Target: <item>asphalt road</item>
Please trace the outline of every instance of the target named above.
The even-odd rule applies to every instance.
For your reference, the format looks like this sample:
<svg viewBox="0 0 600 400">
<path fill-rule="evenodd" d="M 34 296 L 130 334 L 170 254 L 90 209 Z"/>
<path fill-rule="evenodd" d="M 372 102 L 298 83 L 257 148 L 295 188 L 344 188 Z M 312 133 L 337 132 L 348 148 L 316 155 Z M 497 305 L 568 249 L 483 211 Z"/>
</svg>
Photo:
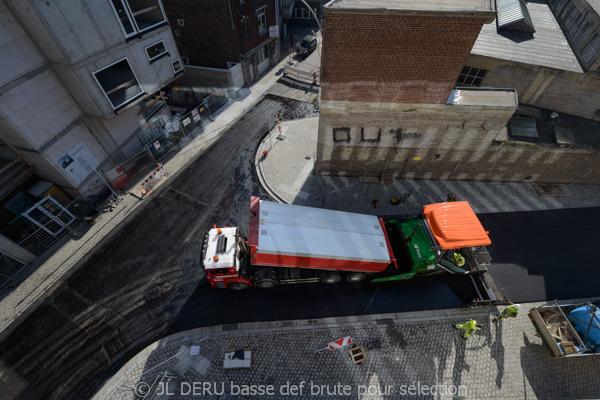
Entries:
<svg viewBox="0 0 600 400">
<path fill-rule="evenodd" d="M 203 277 L 199 262 L 203 234 L 214 223 L 233 225 L 247 225 L 250 196 L 257 195 L 267 198 L 255 182 L 251 161 L 257 150 L 260 141 L 277 114 L 286 119 L 317 116 L 317 107 L 308 103 L 279 99 L 266 98 L 221 135 L 209 149 L 149 198 L 141 212 L 125 224 L 112 240 L 53 293 L 0 344 L 0 370 L 9 386 L 0 385 L 0 399 L 77 399 L 89 397 L 98 385 L 125 361 L 151 342 L 163 336 Z"/>
<path fill-rule="evenodd" d="M 263 290 L 253 288 L 243 291 L 234 291 L 212 288 L 204 278 L 201 282 L 170 327 L 169 334 L 198 327 L 256 321 L 268 321 L 323 318 L 337 316 L 388 313 L 395 312 L 453 308 L 472 301 L 476 295 L 467 278 L 447 275 L 426 276 L 407 281 L 400 281 L 378 284 L 371 284 L 367 281 L 356 283 L 342 282 L 332 285 L 316 284 L 302 284 L 282 286 Z"/>
<path fill-rule="evenodd" d="M 489 230 L 493 245 L 491 246 L 493 262 L 489 269 L 496 285 L 512 301 L 524 302 L 591 297 L 600 296 L 600 267 L 596 257 L 600 251 L 600 208 L 583 208 L 546 211 L 490 214 L 484 214 L 484 227 Z"/>
</svg>

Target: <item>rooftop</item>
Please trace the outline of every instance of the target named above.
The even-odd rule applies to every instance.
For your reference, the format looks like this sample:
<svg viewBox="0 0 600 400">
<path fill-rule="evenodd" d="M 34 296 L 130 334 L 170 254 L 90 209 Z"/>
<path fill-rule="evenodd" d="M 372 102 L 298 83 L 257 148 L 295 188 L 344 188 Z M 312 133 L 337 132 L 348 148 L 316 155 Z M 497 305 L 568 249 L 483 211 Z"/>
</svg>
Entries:
<svg viewBox="0 0 600 400">
<path fill-rule="evenodd" d="M 498 33 L 496 23 L 484 25 L 471 52 L 473 54 L 522 63 L 547 67 L 562 70 L 583 73 L 582 69 L 559 25 L 546 2 L 534 1 L 528 1 L 527 7 L 536 31 L 533 38 L 509 33 Z"/>
<path fill-rule="evenodd" d="M 454 0 L 450 1 L 446 0 L 333 0 L 325 6 L 327 9 L 356 10 L 366 10 L 415 11 L 448 12 L 485 13 L 494 12 L 493 0 Z"/>
<path fill-rule="evenodd" d="M 588 0 L 588 2 L 591 6 L 596 12 L 596 13 L 600 14 L 600 0 Z"/>
<path fill-rule="evenodd" d="M 461 105 L 479 105 L 516 107 L 518 104 L 516 91 L 512 89 L 464 89 L 453 89 L 446 104 Z"/>
</svg>

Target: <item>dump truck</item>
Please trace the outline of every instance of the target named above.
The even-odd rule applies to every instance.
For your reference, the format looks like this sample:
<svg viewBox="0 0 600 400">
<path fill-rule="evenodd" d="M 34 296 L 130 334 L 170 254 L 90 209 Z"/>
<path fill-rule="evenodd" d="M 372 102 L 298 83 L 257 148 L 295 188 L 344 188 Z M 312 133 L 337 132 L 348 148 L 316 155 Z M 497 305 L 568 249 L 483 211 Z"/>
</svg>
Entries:
<svg viewBox="0 0 600 400">
<path fill-rule="evenodd" d="M 552 357 L 558 358 L 579 356 L 600 355 L 600 309 L 595 305 L 590 303 L 586 304 L 566 304 L 550 303 L 530 310 L 528 314 L 538 333 Z"/>
<path fill-rule="evenodd" d="M 271 202 L 252 196 L 250 208 L 249 229 L 247 238 L 239 227 L 212 227 L 205 236 L 202 251 L 202 263 L 208 281 L 214 288 L 245 289 L 250 287 L 271 288 L 279 285 L 317 282 L 336 283 L 344 278 L 353 283 L 373 277 L 372 282 L 381 282 L 410 279 L 418 275 L 442 272 L 471 276 L 492 261 L 486 247 L 491 244 L 488 234 L 468 203 L 463 201 L 425 205 L 422 214 L 411 218 L 380 218 L 376 216 Z M 491 289 L 485 284 L 473 281 L 479 297 L 491 298 Z M 481 295 L 480 290 L 487 291 L 488 295 Z"/>
</svg>

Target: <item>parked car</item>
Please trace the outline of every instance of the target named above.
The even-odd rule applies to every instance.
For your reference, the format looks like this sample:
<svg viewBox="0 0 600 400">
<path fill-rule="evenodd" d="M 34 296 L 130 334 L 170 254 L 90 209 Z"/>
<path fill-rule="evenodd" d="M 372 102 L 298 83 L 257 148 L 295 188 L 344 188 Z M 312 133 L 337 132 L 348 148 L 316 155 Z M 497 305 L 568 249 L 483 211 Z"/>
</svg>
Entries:
<svg viewBox="0 0 600 400">
<path fill-rule="evenodd" d="M 297 47 L 296 52 L 297 55 L 305 58 L 309 56 L 317 47 L 317 38 L 311 35 L 307 35 Z"/>
</svg>

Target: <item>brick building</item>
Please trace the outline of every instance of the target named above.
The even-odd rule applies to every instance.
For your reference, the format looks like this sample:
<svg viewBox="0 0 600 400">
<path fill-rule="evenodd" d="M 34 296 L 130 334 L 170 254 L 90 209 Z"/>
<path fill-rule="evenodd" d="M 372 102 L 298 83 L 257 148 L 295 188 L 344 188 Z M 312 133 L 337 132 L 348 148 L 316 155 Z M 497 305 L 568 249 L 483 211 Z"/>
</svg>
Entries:
<svg viewBox="0 0 600 400">
<path fill-rule="evenodd" d="M 495 13 L 490 0 L 435 1 L 403 0 L 399 1 L 335 0 L 325 5 L 321 81 L 321 109 L 317 158 L 319 171 L 326 175 L 366 175 L 387 181 L 399 177 L 426 177 L 441 173 L 450 163 L 463 162 L 456 153 L 487 149 L 518 107 L 514 90 L 454 90 L 454 86 L 483 25 L 494 21 Z M 463 171 L 472 169 L 468 162 L 443 177 L 447 179 L 461 179 Z M 426 154 L 434 160 L 426 174 L 421 162 Z M 468 157 L 472 163 L 481 162 Z"/>
<path fill-rule="evenodd" d="M 281 19 L 277 0 L 169 0 L 164 5 L 175 39 L 188 73 L 187 79 L 191 84 L 194 79 L 219 87 L 226 86 L 238 88 L 251 85 L 263 72 L 280 60 L 280 45 L 279 38 L 270 36 L 270 27 L 276 27 Z"/>
</svg>

